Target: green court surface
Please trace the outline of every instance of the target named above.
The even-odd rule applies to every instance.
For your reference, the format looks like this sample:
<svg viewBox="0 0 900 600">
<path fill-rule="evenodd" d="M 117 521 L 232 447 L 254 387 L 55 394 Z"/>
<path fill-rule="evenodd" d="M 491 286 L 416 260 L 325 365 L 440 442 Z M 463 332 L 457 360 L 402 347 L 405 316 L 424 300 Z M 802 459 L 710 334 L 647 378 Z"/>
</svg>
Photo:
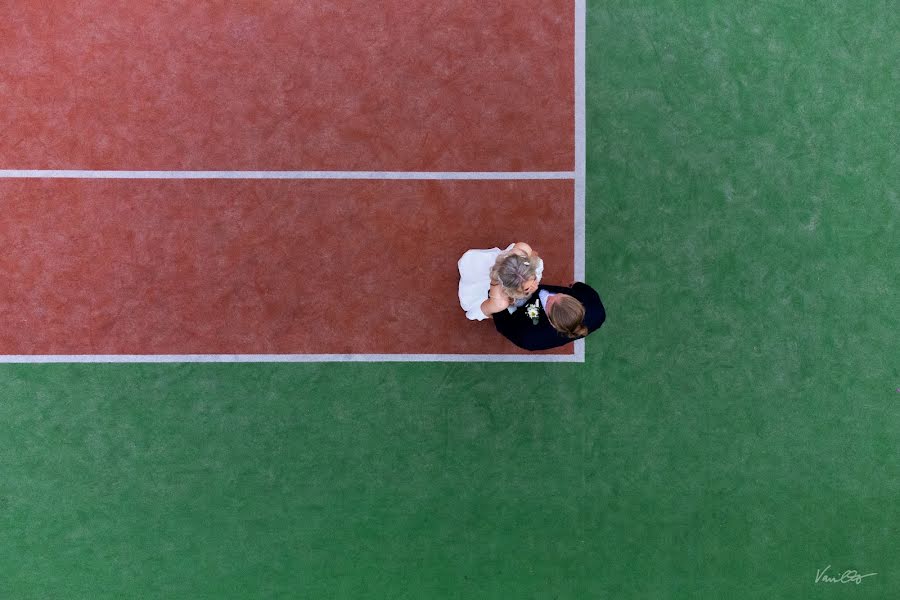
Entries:
<svg viewBox="0 0 900 600">
<path fill-rule="evenodd" d="M 0 369 L 0 598 L 393 598 L 602 599 L 900 598 L 900 176 L 900 20 L 896 2 L 592 2 L 587 19 L 587 281 L 601 292 L 610 317 L 588 341 L 585 364 L 374 364 L 6 365 Z M 829 564 L 829 572 L 877 573 L 855 583 L 814 581 Z"/>
</svg>

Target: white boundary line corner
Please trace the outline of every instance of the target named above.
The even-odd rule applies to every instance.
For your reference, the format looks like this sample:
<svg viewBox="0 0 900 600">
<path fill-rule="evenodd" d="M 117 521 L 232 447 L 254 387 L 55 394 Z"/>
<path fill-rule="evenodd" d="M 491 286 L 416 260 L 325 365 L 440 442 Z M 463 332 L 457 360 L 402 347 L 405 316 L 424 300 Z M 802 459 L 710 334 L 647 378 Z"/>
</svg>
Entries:
<svg viewBox="0 0 900 600">
<path fill-rule="evenodd" d="M 574 171 L 508 172 L 419 172 L 397 171 L 165 171 L 0 169 L 0 179 L 25 178 L 98 179 L 302 179 L 413 180 L 574 180 L 574 274 L 576 280 L 583 281 L 585 272 L 586 113 L 585 107 L 586 47 L 586 0 L 575 0 L 574 61 L 574 134 Z M 340 362 L 585 362 L 585 343 L 583 339 L 574 341 L 574 353 L 562 355 L 525 354 L 521 355 L 469 354 L 268 354 L 100 355 L 0 355 L 0 363 L 189 363 Z"/>
</svg>

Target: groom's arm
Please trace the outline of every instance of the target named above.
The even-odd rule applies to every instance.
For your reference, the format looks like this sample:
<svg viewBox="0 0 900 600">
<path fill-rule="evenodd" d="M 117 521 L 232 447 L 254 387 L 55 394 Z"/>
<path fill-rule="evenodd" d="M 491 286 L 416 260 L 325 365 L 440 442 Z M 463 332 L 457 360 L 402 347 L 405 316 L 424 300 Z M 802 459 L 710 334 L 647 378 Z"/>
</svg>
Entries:
<svg viewBox="0 0 900 600">
<path fill-rule="evenodd" d="M 565 287 L 561 286 L 540 284 L 539 286 L 539 290 L 545 290 L 551 293 L 569 293 L 572 289 L 569 287 Z"/>
<path fill-rule="evenodd" d="M 582 282 L 574 282 L 571 287 L 572 291 L 577 292 L 582 298 L 583 303 L 586 301 L 597 303 L 601 302 L 599 295 L 593 288 Z"/>
<path fill-rule="evenodd" d="M 518 346 L 522 347 L 519 333 L 520 329 L 515 326 L 516 313 L 510 314 L 508 311 L 504 310 L 493 315 L 495 327 L 499 333 Z"/>
<path fill-rule="evenodd" d="M 497 330 L 512 343 L 520 348 L 531 351 L 546 349 L 541 346 L 535 346 L 535 341 L 527 335 L 528 331 L 521 323 L 522 319 L 527 319 L 524 315 L 524 311 L 519 311 L 511 314 L 506 311 L 502 311 L 492 316 Z M 528 319 L 528 327 L 531 327 L 531 321 Z"/>
<path fill-rule="evenodd" d="M 591 287 L 581 282 L 575 282 L 571 289 L 578 299 L 585 307 L 587 313 L 585 323 L 591 331 L 598 329 L 606 321 L 606 310 L 597 291 Z"/>
</svg>

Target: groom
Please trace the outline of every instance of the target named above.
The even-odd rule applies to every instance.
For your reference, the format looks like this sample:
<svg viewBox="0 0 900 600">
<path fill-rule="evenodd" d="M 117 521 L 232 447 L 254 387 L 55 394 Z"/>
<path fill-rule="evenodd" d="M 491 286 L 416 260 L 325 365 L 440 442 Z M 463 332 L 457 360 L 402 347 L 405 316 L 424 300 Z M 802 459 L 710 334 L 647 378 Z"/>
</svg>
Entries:
<svg viewBox="0 0 900 600">
<path fill-rule="evenodd" d="M 526 350 L 544 350 L 568 344 L 576 339 L 580 339 L 599 328 L 605 322 L 606 314 L 598 293 L 592 287 L 577 281 L 569 287 L 539 285 L 537 291 L 528 298 L 523 306 L 510 313 L 504 309 L 493 315 L 495 326 L 498 331 L 516 345 Z"/>
</svg>

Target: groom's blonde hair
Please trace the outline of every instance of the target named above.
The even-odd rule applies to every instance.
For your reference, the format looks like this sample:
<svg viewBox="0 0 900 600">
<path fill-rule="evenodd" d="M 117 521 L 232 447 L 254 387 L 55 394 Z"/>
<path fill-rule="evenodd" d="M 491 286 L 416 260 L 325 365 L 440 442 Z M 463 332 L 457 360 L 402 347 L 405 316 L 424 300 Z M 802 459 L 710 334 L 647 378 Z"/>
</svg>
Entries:
<svg viewBox="0 0 900 600">
<path fill-rule="evenodd" d="M 504 255 L 500 254 L 490 272 L 492 281 L 499 282 L 506 294 L 512 299 L 520 299 L 529 296 L 521 290 L 528 280 L 535 278 L 540 259 L 536 255 L 524 256 L 515 252 Z"/>
<path fill-rule="evenodd" d="M 560 293 L 555 295 L 555 300 L 547 312 L 550 323 L 555 329 L 566 336 L 571 339 L 586 336 L 588 332 L 588 328 L 584 325 L 585 309 L 582 303 L 577 299 L 567 294 Z"/>
</svg>

